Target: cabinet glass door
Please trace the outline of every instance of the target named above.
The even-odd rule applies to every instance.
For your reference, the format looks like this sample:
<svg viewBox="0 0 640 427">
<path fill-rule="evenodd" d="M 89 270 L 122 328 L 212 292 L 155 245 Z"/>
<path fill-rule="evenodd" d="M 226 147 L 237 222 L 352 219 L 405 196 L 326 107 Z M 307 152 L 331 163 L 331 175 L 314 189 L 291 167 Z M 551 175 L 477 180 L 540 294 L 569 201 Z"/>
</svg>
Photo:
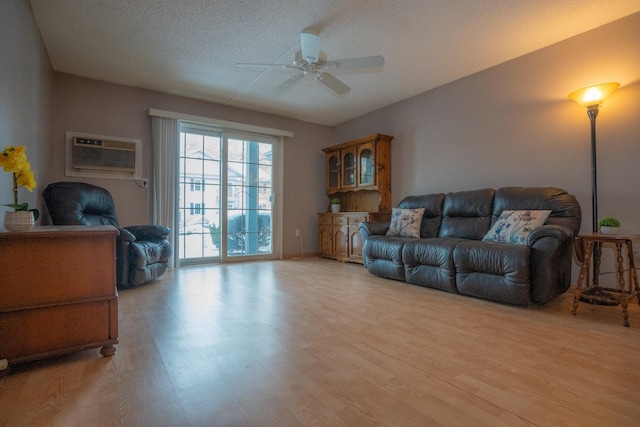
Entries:
<svg viewBox="0 0 640 427">
<path fill-rule="evenodd" d="M 340 183 L 340 164 L 339 153 L 328 153 L 327 158 L 327 189 L 339 189 Z"/>
<path fill-rule="evenodd" d="M 356 169 L 355 150 L 350 150 L 343 153 L 343 177 L 342 188 L 355 187 L 356 185 Z"/>
<path fill-rule="evenodd" d="M 370 147 L 360 148 L 359 155 L 360 164 L 359 173 L 359 185 L 362 186 L 374 185 L 374 158 L 373 151 Z"/>
</svg>

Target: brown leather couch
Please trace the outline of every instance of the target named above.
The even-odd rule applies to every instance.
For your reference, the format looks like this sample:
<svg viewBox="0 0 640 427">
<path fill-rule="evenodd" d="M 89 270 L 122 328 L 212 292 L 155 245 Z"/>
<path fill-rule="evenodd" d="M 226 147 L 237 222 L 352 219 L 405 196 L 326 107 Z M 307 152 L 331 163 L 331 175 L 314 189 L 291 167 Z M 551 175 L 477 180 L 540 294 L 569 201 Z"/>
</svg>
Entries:
<svg viewBox="0 0 640 427">
<path fill-rule="evenodd" d="M 172 254 L 172 248 L 167 238 L 170 231 L 168 227 L 157 225 L 139 225 L 124 227 L 120 227 L 118 221 L 112 196 L 106 189 L 86 183 L 78 182 L 59 182 L 48 185 L 43 192 L 44 199 L 53 225 L 111 225 L 117 228 L 120 233 L 117 238 L 116 255 L 117 286 L 121 289 L 131 288 L 153 280 L 165 273 L 169 265 L 169 261 Z"/>
</svg>

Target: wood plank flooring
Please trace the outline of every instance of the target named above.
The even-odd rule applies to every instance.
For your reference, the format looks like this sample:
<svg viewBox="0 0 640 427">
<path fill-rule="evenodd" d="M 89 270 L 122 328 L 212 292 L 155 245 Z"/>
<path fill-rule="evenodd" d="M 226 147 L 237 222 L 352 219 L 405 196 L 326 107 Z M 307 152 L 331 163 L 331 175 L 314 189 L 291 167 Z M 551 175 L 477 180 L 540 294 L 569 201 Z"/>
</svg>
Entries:
<svg viewBox="0 0 640 427">
<path fill-rule="evenodd" d="M 120 292 L 119 308 L 120 342 L 116 356 L 104 358 L 95 350 L 14 366 L 10 375 L 0 379 L 0 425 L 113 426 L 438 426 L 640 426 L 640 308 L 634 299 L 629 308 L 631 328 L 623 328 L 620 307 L 580 305 L 577 316 L 571 316 L 572 292 L 541 308 L 518 308 L 374 277 L 361 266 L 313 258 L 298 260 L 190 267 L 167 273 L 162 279 L 137 289 Z"/>
</svg>

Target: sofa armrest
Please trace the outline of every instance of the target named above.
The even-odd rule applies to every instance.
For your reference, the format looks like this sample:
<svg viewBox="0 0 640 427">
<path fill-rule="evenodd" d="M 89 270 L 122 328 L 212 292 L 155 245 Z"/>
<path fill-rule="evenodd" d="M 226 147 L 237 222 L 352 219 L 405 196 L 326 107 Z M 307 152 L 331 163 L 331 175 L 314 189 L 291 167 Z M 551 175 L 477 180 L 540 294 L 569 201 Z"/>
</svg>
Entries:
<svg viewBox="0 0 640 427">
<path fill-rule="evenodd" d="M 568 229 L 564 227 L 556 225 L 544 225 L 532 231 L 527 238 L 527 242 L 528 246 L 533 246 L 539 240 L 546 237 L 554 238 L 562 242 L 569 240 L 573 238 L 573 233 Z"/>
<path fill-rule="evenodd" d="M 124 229 L 130 232 L 134 236 L 136 240 L 146 241 L 155 240 L 166 240 L 170 232 L 170 228 L 165 226 L 155 225 L 137 225 L 133 226 L 124 227 Z"/>
<path fill-rule="evenodd" d="M 536 304 L 543 304 L 549 301 L 559 294 L 566 291 L 571 284 L 572 252 L 574 240 L 574 234 L 567 228 L 556 225 L 545 225 L 531 232 L 527 240 L 530 250 L 530 298 Z"/>
<path fill-rule="evenodd" d="M 359 229 L 361 236 L 364 240 L 371 235 L 385 235 L 389 228 L 391 222 L 375 222 L 369 221 L 367 222 L 361 222 L 359 225 Z"/>
</svg>

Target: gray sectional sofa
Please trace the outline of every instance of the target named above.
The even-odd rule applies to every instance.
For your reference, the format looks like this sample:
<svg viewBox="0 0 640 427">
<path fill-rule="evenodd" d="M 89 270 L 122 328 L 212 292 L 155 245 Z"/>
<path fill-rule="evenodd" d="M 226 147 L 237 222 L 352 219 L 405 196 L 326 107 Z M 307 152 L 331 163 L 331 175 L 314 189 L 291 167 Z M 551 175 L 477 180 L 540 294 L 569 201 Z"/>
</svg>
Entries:
<svg viewBox="0 0 640 427">
<path fill-rule="evenodd" d="M 405 197 L 397 207 L 404 209 L 425 209 L 419 227 L 419 238 L 386 235 L 390 226 L 390 222 L 363 222 L 358 226 L 363 242 L 363 261 L 368 271 L 377 276 L 404 281 L 409 283 L 520 306 L 544 304 L 567 290 L 571 281 L 572 253 L 573 243 L 581 225 L 581 208 L 575 197 L 563 189 L 552 187 L 504 187 L 496 190 L 487 189 Z M 489 231 L 504 223 L 503 211 L 532 211 L 536 212 L 545 211 L 549 215 L 543 225 L 530 231 L 521 244 L 483 240 Z"/>
</svg>

